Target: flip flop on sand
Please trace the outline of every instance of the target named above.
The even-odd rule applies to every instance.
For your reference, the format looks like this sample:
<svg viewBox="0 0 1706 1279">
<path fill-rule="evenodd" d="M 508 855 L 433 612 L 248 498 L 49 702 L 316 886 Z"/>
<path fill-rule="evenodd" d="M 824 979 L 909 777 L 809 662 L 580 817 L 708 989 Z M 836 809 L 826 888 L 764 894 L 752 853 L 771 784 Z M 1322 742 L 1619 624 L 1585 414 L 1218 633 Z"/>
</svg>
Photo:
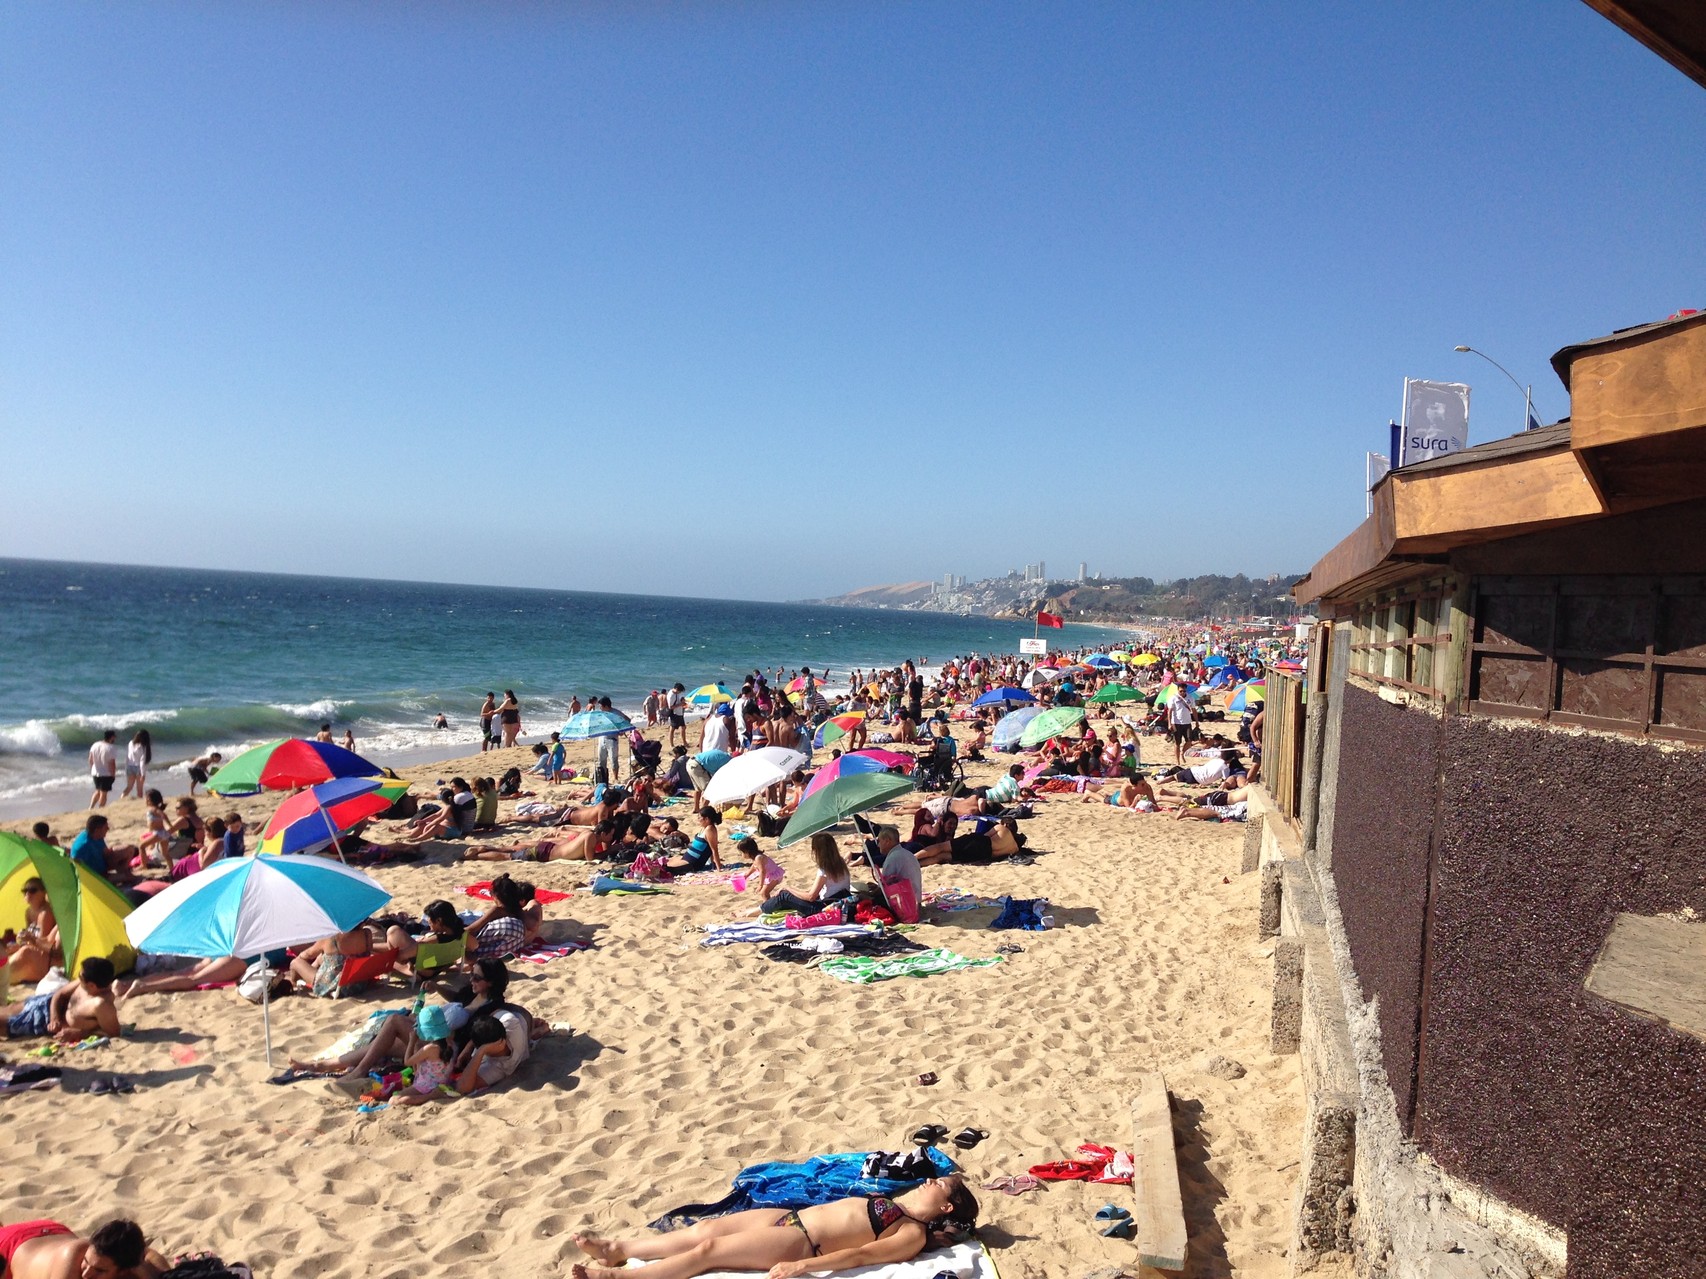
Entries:
<svg viewBox="0 0 1706 1279">
<path fill-rule="evenodd" d="M 947 1137 L 948 1133 L 947 1127 L 939 1124 L 930 1124 L 919 1127 L 911 1136 L 911 1141 L 916 1145 L 922 1147 L 936 1144 Z"/>
<path fill-rule="evenodd" d="M 968 1150 L 973 1148 L 981 1142 L 989 1137 L 989 1132 L 976 1128 L 968 1127 L 953 1136 L 953 1143 L 959 1148 Z"/>
</svg>

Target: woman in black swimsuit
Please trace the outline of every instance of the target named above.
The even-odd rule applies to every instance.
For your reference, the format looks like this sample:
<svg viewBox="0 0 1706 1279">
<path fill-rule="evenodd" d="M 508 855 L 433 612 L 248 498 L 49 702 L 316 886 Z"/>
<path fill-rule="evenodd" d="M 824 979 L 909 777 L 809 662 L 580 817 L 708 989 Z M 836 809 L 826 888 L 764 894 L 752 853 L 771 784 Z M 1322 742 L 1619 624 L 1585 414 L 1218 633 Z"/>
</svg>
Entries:
<svg viewBox="0 0 1706 1279">
<path fill-rule="evenodd" d="M 586 1234 L 575 1235 L 575 1243 L 605 1268 L 574 1265 L 572 1279 L 611 1279 L 618 1275 L 642 1279 L 686 1279 L 715 1270 L 764 1270 L 773 1279 L 791 1279 L 808 1273 L 906 1261 L 946 1241 L 949 1233 L 974 1229 L 979 1204 L 958 1175 L 932 1180 L 898 1197 L 853 1197 L 795 1210 L 756 1209 L 700 1222 L 692 1228 L 638 1239 L 613 1241 Z M 630 1259 L 651 1263 L 633 1270 L 620 1269 Z"/>
</svg>

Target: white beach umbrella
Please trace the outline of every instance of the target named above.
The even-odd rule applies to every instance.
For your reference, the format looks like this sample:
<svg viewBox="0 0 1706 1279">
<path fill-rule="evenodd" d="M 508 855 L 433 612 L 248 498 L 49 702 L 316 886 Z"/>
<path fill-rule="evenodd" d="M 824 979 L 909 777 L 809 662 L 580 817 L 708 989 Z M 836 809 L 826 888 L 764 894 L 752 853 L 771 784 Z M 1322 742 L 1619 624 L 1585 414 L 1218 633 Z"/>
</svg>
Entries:
<svg viewBox="0 0 1706 1279">
<path fill-rule="evenodd" d="M 742 800 L 783 781 L 807 764 L 809 758 L 799 751 L 777 746 L 768 746 L 741 754 L 716 772 L 703 794 L 706 804 L 719 806 Z"/>
</svg>

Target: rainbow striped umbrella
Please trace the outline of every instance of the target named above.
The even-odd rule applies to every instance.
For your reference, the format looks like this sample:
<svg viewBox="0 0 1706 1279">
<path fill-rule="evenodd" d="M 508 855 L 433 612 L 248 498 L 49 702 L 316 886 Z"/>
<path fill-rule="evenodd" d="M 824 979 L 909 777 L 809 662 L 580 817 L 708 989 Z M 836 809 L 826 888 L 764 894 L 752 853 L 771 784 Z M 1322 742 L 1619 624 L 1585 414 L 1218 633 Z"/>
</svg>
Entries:
<svg viewBox="0 0 1706 1279">
<path fill-rule="evenodd" d="M 833 716 L 823 722 L 815 734 L 813 744 L 815 748 L 823 748 L 848 735 L 857 725 L 865 720 L 867 712 L 848 712 Z"/>
<path fill-rule="evenodd" d="M 330 743 L 291 738 L 273 741 L 241 753 L 219 769 L 207 784 L 208 791 L 222 795 L 253 795 L 265 789 L 290 790 L 342 778 L 375 776 L 382 771 L 379 766 L 352 752 Z"/>
<path fill-rule="evenodd" d="M 865 773 L 887 772 L 897 767 L 905 767 L 910 771 L 916 762 L 912 757 L 895 752 L 874 750 L 846 754 L 819 768 L 813 775 L 803 794 L 809 796 L 842 777 Z"/>
</svg>

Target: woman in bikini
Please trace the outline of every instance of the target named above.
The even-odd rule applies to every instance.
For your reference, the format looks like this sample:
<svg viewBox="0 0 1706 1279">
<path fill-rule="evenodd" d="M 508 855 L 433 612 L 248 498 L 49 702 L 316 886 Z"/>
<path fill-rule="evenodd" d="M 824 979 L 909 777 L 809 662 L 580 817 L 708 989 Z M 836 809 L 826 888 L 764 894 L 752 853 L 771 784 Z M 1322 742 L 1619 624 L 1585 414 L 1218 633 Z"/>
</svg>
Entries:
<svg viewBox="0 0 1706 1279">
<path fill-rule="evenodd" d="M 573 1265 L 573 1279 L 616 1279 L 629 1259 L 647 1262 L 635 1279 L 686 1279 L 715 1270 L 767 1270 L 771 1279 L 792 1279 L 803 1274 L 906 1261 L 946 1241 L 951 1231 L 971 1231 L 979 1211 L 976 1200 L 958 1175 L 932 1180 L 898 1197 L 848 1198 L 791 1211 L 756 1209 L 703 1221 L 687 1229 L 631 1240 L 606 1240 L 586 1233 L 574 1236 L 575 1243 L 601 1266 Z"/>
<path fill-rule="evenodd" d="M 589 861 L 600 860 L 620 839 L 623 824 L 610 819 L 590 828 L 576 829 L 529 844 L 505 846 L 499 845 L 480 845 L 467 848 L 460 858 L 465 861 L 549 861 L 570 860 Z"/>
<path fill-rule="evenodd" d="M 63 962 L 59 927 L 49 903 L 43 880 L 32 876 L 21 885 L 27 924 L 17 938 L 15 948 L 8 953 L 1 947 L 11 982 L 32 983 L 40 981 L 54 965 Z"/>
</svg>

